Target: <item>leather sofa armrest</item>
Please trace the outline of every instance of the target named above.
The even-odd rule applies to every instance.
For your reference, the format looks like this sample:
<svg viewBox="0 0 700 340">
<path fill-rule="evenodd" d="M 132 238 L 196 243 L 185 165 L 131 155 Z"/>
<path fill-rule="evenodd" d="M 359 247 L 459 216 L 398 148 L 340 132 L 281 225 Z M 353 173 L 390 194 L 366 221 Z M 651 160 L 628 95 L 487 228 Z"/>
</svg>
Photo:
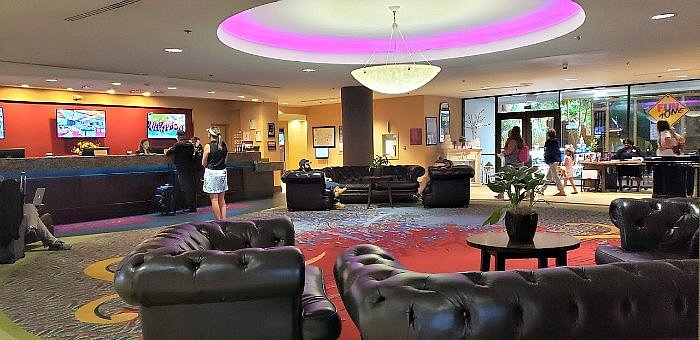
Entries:
<svg viewBox="0 0 700 340">
<path fill-rule="evenodd" d="M 268 297 L 299 296 L 303 290 L 304 274 L 304 261 L 301 251 L 294 247 L 279 247 L 267 249 L 251 248 L 228 252 L 210 250 L 188 251 L 177 255 L 144 253 L 135 253 L 123 259 L 115 275 L 114 283 L 116 292 L 128 303 L 147 307 L 167 305 L 228 302 Z"/>
<path fill-rule="evenodd" d="M 609 207 L 609 213 L 612 223 L 620 230 L 621 244 L 622 249 L 640 251 L 653 249 L 664 234 L 662 228 L 645 228 L 645 220 L 653 210 L 658 210 L 658 200 L 650 199 L 641 199 L 619 198 L 612 201 Z"/>
<path fill-rule="evenodd" d="M 318 267 L 309 265 L 305 270 L 305 284 L 301 299 L 303 318 L 302 322 L 303 334 L 303 339 L 336 339 L 340 336 L 341 324 L 336 308 L 327 297 L 323 280 L 323 273 Z"/>
<path fill-rule="evenodd" d="M 270 247 L 291 246 L 295 246 L 295 232 L 293 223 L 288 216 L 274 216 L 270 217 L 250 220 L 257 226 L 259 233 L 258 238 L 253 240 L 253 247 Z"/>
<path fill-rule="evenodd" d="M 307 172 L 303 171 L 289 171 L 284 173 L 281 179 L 284 183 L 308 183 L 325 182 L 325 175 L 323 171 L 316 170 Z"/>
</svg>

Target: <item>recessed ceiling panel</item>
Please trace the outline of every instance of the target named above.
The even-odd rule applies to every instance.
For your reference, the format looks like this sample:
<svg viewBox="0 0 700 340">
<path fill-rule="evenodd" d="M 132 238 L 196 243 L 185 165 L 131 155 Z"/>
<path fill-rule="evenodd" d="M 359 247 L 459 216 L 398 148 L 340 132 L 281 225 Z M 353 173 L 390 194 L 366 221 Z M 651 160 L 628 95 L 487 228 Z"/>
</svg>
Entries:
<svg viewBox="0 0 700 340">
<path fill-rule="evenodd" d="M 285 60 L 338 64 L 385 63 L 388 50 L 392 51 L 391 59 L 400 62 L 412 61 L 408 52 L 425 56 L 429 61 L 495 52 L 539 43 L 564 35 L 579 27 L 585 21 L 585 13 L 578 4 L 570 0 L 411 0 L 380 1 L 376 0 L 282 0 L 250 9 L 227 18 L 219 25 L 217 34 L 221 41 L 232 48 L 256 55 Z M 398 27 L 404 38 L 394 36 L 393 44 L 389 44 L 393 17 L 388 7 L 393 5 L 401 6 L 396 15 Z"/>
</svg>

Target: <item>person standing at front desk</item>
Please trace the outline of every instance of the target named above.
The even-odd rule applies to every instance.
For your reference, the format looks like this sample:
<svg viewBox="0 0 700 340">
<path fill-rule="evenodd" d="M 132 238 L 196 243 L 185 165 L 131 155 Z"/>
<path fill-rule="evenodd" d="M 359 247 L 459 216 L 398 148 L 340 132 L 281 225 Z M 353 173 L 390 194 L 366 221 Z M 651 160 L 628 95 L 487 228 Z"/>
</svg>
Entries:
<svg viewBox="0 0 700 340">
<path fill-rule="evenodd" d="M 150 146 L 149 142 L 147 138 L 143 138 L 139 143 L 139 146 L 136 152 L 136 154 L 143 154 L 145 155 L 154 154 L 150 148 Z"/>
<path fill-rule="evenodd" d="M 653 192 L 652 197 L 657 198 L 682 197 L 688 197 L 693 195 L 695 184 L 694 167 L 698 167 L 698 156 L 694 157 L 683 155 L 683 149 L 685 142 L 685 138 L 672 130 L 669 123 L 664 120 L 657 121 L 658 141 L 658 148 L 656 154 L 662 157 L 651 157 L 644 162 L 653 167 Z"/>
<path fill-rule="evenodd" d="M 206 130 L 210 138 L 210 142 L 204 146 L 204 151 L 202 160 L 202 164 L 205 168 L 203 187 L 203 191 L 209 194 L 213 213 L 216 220 L 222 220 L 227 218 L 227 214 L 225 198 L 225 193 L 228 189 L 227 180 L 226 159 L 228 152 L 225 141 L 221 141 L 221 133 L 218 127 L 211 127 Z"/>
<path fill-rule="evenodd" d="M 178 140 L 173 146 L 167 150 L 166 155 L 169 156 L 174 156 L 174 161 L 176 168 L 178 179 L 178 183 L 180 191 L 183 195 L 184 201 L 183 208 L 185 212 L 197 212 L 194 178 L 194 159 L 195 147 L 186 137 L 186 133 L 180 129 L 177 133 Z"/>
<path fill-rule="evenodd" d="M 640 190 L 642 178 L 642 166 L 636 165 L 618 165 L 616 168 L 618 184 L 618 191 L 622 191 L 623 188 L 622 181 L 624 177 L 631 177 L 635 179 L 637 183 L 637 187 L 636 191 L 639 192 Z M 631 139 L 625 139 L 623 142 L 623 147 L 618 150 L 614 158 L 620 160 L 629 160 L 633 158 L 643 157 L 638 147 L 636 147 Z"/>
<path fill-rule="evenodd" d="M 659 120 L 657 123 L 658 139 L 658 143 L 657 156 L 673 156 L 682 154 L 682 149 L 685 142 L 685 138 L 672 130 L 668 122 L 664 120 Z"/>
</svg>

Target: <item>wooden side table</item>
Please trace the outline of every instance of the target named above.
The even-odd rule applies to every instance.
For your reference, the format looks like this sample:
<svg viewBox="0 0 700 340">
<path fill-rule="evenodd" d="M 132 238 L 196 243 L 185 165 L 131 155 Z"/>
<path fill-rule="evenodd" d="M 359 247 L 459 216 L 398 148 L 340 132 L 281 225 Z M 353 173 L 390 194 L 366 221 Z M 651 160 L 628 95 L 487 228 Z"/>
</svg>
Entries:
<svg viewBox="0 0 700 340">
<path fill-rule="evenodd" d="M 389 199 L 391 207 L 393 208 L 392 187 L 391 182 L 393 182 L 394 178 L 393 176 L 368 176 L 369 183 L 367 209 L 369 209 L 371 204 L 372 194 L 376 189 L 376 183 L 385 183 L 387 187 L 388 191 Z"/>
<path fill-rule="evenodd" d="M 500 271 L 505 270 L 505 259 L 538 258 L 538 268 L 546 268 L 548 265 L 548 258 L 556 258 L 556 266 L 567 266 L 567 252 L 580 247 L 580 241 L 573 237 L 565 234 L 541 232 L 536 233 L 532 243 L 528 244 L 514 243 L 510 243 L 507 233 L 503 232 L 491 232 L 470 236 L 467 240 L 468 245 L 481 250 L 481 271 L 490 271 L 490 257 L 494 255 L 495 261 L 495 270 Z"/>
</svg>

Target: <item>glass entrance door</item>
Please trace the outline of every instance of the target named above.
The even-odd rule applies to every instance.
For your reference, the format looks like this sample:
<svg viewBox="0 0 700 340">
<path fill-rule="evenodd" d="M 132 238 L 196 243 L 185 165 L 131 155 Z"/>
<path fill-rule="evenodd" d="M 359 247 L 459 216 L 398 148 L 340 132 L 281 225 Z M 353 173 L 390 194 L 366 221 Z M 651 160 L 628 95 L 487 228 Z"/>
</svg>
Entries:
<svg viewBox="0 0 700 340">
<path fill-rule="evenodd" d="M 520 126 L 522 137 L 525 142 L 530 148 L 530 154 L 531 164 L 547 170 L 544 161 L 544 144 L 547 138 L 546 134 L 549 129 L 554 129 L 559 137 L 561 129 L 560 110 L 545 110 L 543 111 L 534 111 L 497 114 L 496 135 L 497 153 L 500 153 L 505 147 L 509 131 L 515 126 Z M 497 169 L 504 165 L 502 162 L 497 162 Z"/>
</svg>

